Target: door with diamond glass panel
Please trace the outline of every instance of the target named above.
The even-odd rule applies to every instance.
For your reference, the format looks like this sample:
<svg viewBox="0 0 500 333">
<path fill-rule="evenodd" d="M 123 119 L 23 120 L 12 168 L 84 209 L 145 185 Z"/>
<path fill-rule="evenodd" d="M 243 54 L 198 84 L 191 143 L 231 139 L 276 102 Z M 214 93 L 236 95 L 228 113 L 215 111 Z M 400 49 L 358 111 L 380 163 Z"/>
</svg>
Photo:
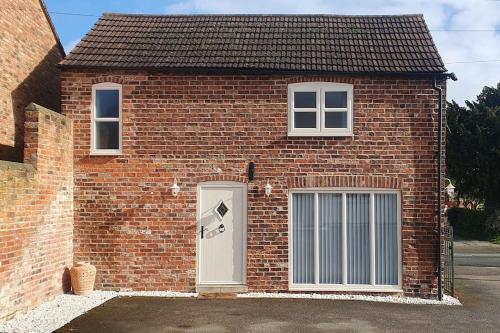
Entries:
<svg viewBox="0 0 500 333">
<path fill-rule="evenodd" d="M 245 285 L 246 279 L 246 184 L 231 182 L 224 182 L 222 183 L 206 183 L 198 185 L 198 220 L 197 227 L 198 249 L 198 285 Z"/>
</svg>

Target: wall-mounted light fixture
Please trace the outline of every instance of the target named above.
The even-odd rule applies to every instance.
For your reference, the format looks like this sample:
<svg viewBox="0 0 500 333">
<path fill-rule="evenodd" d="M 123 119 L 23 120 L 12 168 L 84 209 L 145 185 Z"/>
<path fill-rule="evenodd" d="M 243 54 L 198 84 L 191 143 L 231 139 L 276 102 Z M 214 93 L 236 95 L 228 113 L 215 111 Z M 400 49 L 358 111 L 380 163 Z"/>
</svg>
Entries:
<svg viewBox="0 0 500 333">
<path fill-rule="evenodd" d="M 174 183 L 173 184 L 170 188 L 172 192 L 172 194 L 175 198 L 177 196 L 180 191 L 180 187 L 178 186 L 177 181 L 178 180 L 174 179 Z"/>
<path fill-rule="evenodd" d="M 267 185 L 266 183 L 264 190 L 265 188 L 265 194 L 268 198 L 271 195 L 273 187 L 270 185 L 269 181 L 267 181 Z"/>
<path fill-rule="evenodd" d="M 250 162 L 248 165 L 248 180 L 250 181 L 254 180 L 255 176 L 255 164 L 254 162 Z"/>
<path fill-rule="evenodd" d="M 446 193 L 450 198 L 453 197 L 455 188 L 452 183 L 450 179 L 446 178 L 445 180 L 446 180 L 450 183 L 445 187 Z"/>
</svg>

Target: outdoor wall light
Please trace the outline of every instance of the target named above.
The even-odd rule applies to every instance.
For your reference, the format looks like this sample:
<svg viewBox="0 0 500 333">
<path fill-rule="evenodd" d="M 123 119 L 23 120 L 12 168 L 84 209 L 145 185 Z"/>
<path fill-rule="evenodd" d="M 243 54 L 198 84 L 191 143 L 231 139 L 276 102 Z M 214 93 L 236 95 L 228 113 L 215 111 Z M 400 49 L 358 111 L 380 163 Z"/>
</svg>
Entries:
<svg viewBox="0 0 500 333">
<path fill-rule="evenodd" d="M 174 183 L 173 184 L 170 188 L 172 192 L 172 194 L 175 198 L 177 196 L 180 191 L 180 187 L 177 185 L 177 181 L 178 180 L 174 179 Z"/>
<path fill-rule="evenodd" d="M 451 180 L 447 179 L 449 183 L 445 188 L 446 192 L 449 197 L 453 197 L 455 188 L 451 182 Z"/>
<path fill-rule="evenodd" d="M 255 164 L 254 162 L 250 162 L 248 165 L 248 180 L 250 181 L 254 180 L 255 176 Z"/>
<path fill-rule="evenodd" d="M 270 185 L 269 180 L 265 186 L 265 194 L 268 198 L 271 195 L 273 187 Z"/>
</svg>

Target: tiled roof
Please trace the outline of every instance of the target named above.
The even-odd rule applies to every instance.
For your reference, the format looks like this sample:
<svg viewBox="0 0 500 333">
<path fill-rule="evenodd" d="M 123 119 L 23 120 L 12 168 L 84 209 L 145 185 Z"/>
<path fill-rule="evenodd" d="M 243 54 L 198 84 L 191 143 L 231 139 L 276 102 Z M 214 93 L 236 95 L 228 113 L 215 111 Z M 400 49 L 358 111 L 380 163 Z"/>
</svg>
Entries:
<svg viewBox="0 0 500 333">
<path fill-rule="evenodd" d="M 104 14 L 82 40 L 60 64 L 64 67 L 133 68 L 150 69 L 201 69 L 263 71 L 304 71 L 398 73 L 441 73 L 446 71 L 422 15 L 374 16 L 306 15 L 156 15 Z"/>
</svg>

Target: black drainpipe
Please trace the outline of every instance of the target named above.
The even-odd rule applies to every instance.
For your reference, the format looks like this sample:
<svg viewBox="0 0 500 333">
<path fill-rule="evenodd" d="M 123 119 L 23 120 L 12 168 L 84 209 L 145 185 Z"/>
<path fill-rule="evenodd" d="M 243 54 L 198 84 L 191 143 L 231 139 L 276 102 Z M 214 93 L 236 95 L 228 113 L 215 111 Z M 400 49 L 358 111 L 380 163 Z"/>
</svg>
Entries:
<svg viewBox="0 0 500 333">
<path fill-rule="evenodd" d="M 437 85 L 437 77 L 433 76 L 433 87 L 438 93 L 438 130 L 438 157 L 437 155 L 438 165 L 437 171 L 438 173 L 437 182 L 438 204 L 438 208 L 437 210 L 438 216 L 436 254 L 436 272 L 438 275 L 438 299 L 441 301 L 443 297 L 442 284 L 442 269 L 441 246 L 442 224 L 442 190 L 441 186 L 442 178 L 442 141 L 443 123 L 442 88 Z M 457 81 L 457 76 L 453 73 L 446 73 L 442 78 Z"/>
<path fill-rule="evenodd" d="M 442 221 L 441 214 L 442 216 L 441 207 L 441 199 L 442 191 L 441 187 L 442 177 L 442 139 L 443 121 L 442 98 L 442 88 L 437 85 L 437 80 L 435 76 L 433 79 L 433 87 L 438 93 L 438 143 L 438 153 L 437 160 L 438 164 L 437 173 L 438 171 L 437 179 L 438 207 L 437 211 L 438 217 L 437 233 L 436 256 L 437 257 L 436 262 L 437 267 L 436 272 L 438 275 L 438 298 L 441 302 L 443 296 L 442 293 L 442 289 L 441 246 L 441 232 L 442 234 L 441 225 Z"/>
</svg>

